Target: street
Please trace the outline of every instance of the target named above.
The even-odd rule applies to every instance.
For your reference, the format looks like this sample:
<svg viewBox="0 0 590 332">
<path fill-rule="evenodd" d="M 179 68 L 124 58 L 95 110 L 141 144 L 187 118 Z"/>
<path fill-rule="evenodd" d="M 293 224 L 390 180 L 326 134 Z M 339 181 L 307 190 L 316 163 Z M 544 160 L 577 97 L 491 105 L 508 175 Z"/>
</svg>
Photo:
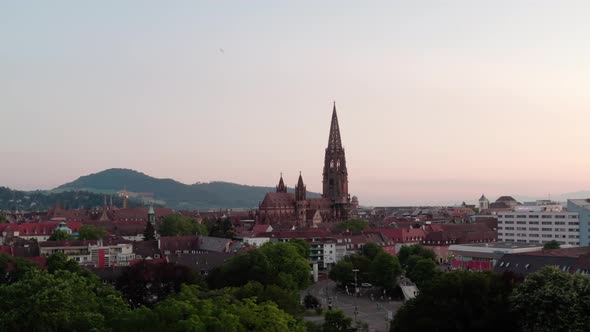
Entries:
<svg viewBox="0 0 590 332">
<path fill-rule="evenodd" d="M 333 309 L 340 309 L 348 316 L 354 319 L 355 305 L 355 300 L 358 308 L 358 312 L 357 316 L 358 320 L 368 323 L 370 331 L 376 331 L 383 332 L 388 331 L 389 323 L 387 318 L 389 310 L 392 316 L 404 303 L 400 301 L 389 301 L 387 298 L 382 300 L 375 289 L 361 289 L 361 296 L 356 298 L 352 295 L 354 291 L 351 288 L 351 295 L 346 295 L 346 291 L 336 289 L 336 282 L 329 280 L 322 280 L 314 284 L 302 293 L 303 297 L 308 293 L 318 298 L 323 308 L 327 311 L 328 297 L 331 297 Z M 305 317 L 306 320 L 318 321 L 323 318 L 318 317 Z M 374 300 L 371 300 L 370 294 L 373 294 Z"/>
</svg>

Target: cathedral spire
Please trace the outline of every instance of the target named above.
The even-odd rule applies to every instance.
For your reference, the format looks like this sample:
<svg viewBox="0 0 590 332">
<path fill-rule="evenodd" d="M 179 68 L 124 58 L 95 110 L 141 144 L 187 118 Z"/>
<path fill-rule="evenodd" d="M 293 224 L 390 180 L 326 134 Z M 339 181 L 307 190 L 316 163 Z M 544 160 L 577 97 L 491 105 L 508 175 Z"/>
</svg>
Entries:
<svg viewBox="0 0 590 332">
<path fill-rule="evenodd" d="M 306 187 L 303 181 L 303 179 L 300 171 L 298 182 L 295 188 L 295 195 L 296 201 L 302 201 L 306 199 Z"/>
<path fill-rule="evenodd" d="M 331 123 L 330 130 L 328 146 L 328 150 L 333 151 L 338 151 L 342 150 L 341 138 L 340 133 L 337 115 L 335 102 L 334 100 L 333 109 Z"/>
<path fill-rule="evenodd" d="M 287 192 L 287 188 L 285 187 L 282 175 L 282 173 L 281 172 L 279 183 L 277 187 L 276 188 L 276 192 L 279 193 L 285 193 Z"/>
</svg>

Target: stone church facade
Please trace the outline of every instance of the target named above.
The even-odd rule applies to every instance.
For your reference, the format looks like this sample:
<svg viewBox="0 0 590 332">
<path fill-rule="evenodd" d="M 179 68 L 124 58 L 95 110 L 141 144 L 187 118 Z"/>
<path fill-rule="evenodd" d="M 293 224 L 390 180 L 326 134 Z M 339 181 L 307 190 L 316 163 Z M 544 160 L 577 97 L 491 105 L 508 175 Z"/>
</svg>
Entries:
<svg viewBox="0 0 590 332">
<path fill-rule="evenodd" d="M 341 138 L 336 109 L 334 103 L 331 122 L 328 145 L 325 151 L 323 174 L 322 198 L 306 198 L 306 187 L 300 174 L 294 193 L 289 193 L 283 179 L 282 174 L 275 191 L 266 194 L 258 209 L 258 222 L 266 224 L 292 224 L 301 227 L 317 227 L 320 223 L 335 222 L 348 219 L 351 208 L 351 201 L 348 189 L 348 175 L 344 148 L 342 146 Z"/>
</svg>

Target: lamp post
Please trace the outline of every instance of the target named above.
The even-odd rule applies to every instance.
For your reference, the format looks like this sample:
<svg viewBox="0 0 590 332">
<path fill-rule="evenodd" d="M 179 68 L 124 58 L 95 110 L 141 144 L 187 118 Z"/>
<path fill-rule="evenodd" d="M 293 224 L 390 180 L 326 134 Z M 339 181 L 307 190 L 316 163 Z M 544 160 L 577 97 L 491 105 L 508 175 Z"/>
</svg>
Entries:
<svg viewBox="0 0 590 332">
<path fill-rule="evenodd" d="M 355 285 L 354 302 L 355 308 L 354 313 L 355 319 L 355 323 L 358 322 L 357 316 L 358 314 L 358 307 L 357 302 L 358 290 L 357 273 L 360 271 L 357 269 L 353 269 L 355 281 Z"/>
</svg>

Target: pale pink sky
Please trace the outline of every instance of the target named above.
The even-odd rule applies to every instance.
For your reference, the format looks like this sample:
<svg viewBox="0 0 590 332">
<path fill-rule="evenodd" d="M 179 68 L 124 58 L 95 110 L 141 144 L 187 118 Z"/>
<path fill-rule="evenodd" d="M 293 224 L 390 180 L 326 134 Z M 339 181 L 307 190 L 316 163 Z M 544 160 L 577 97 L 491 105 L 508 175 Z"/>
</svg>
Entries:
<svg viewBox="0 0 590 332">
<path fill-rule="evenodd" d="M 49 189 L 83 175 L 114 167 L 132 168 L 153 176 L 172 178 L 187 183 L 221 180 L 253 185 L 275 185 L 281 170 L 289 186 L 293 186 L 301 169 L 309 190 L 320 191 L 323 154 L 327 143 L 332 101 L 336 99 L 349 170 L 350 190 L 365 204 L 414 204 L 441 201 L 475 200 L 481 195 L 519 194 L 535 196 L 590 189 L 590 156 L 586 153 L 590 138 L 590 43 L 590 8 L 586 2 L 529 1 L 497 1 L 493 2 L 455 1 L 374 2 L 371 7 L 361 7 L 358 1 L 301 1 L 278 5 L 275 1 L 207 2 L 106 1 L 92 4 L 74 1 L 38 2 L 35 6 L 21 2 L 0 4 L 0 157 L 0 185 L 21 189 Z"/>
</svg>

